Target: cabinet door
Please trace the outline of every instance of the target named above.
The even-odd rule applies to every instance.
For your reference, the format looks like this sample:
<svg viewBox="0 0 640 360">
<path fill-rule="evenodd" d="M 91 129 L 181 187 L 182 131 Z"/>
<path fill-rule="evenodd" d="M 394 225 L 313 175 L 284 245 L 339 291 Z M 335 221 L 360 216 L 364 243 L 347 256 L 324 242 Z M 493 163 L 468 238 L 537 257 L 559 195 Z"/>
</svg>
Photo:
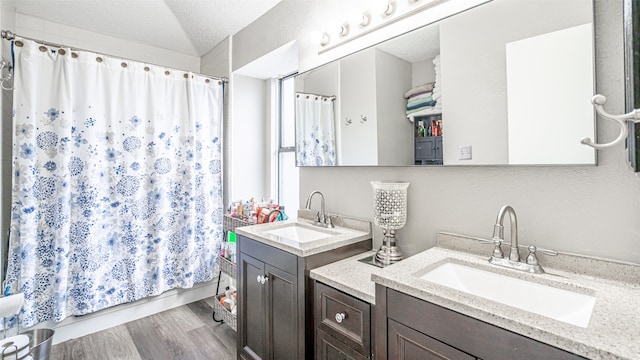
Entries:
<svg viewBox="0 0 640 360">
<path fill-rule="evenodd" d="M 295 360 L 299 359 L 298 338 L 298 303 L 297 299 L 298 293 L 297 278 L 296 276 L 274 267 L 266 264 L 265 269 L 268 277 L 267 296 L 267 337 L 269 345 L 270 353 L 269 359 L 282 360 L 290 359 Z"/>
<path fill-rule="evenodd" d="M 443 151 L 442 136 L 437 136 L 435 142 L 435 159 L 438 160 L 442 160 L 443 158 Z"/>
<path fill-rule="evenodd" d="M 320 330 L 316 329 L 316 341 L 315 352 L 316 350 L 315 359 L 318 360 L 363 360 L 367 359 L 366 357 L 352 349 L 340 341 Z"/>
<path fill-rule="evenodd" d="M 415 160 L 432 160 L 436 159 L 436 142 L 434 137 L 424 137 L 420 138 L 415 138 Z"/>
<path fill-rule="evenodd" d="M 265 286 L 257 278 L 265 275 L 265 266 L 263 262 L 243 254 L 240 257 L 240 262 L 242 278 L 240 280 L 240 298 L 242 302 L 242 313 L 238 318 L 242 323 L 242 332 L 239 340 L 242 343 L 241 352 L 244 357 L 250 359 L 266 359 L 267 349 L 265 320 L 266 320 Z"/>
<path fill-rule="evenodd" d="M 388 359 L 405 360 L 419 359 L 426 360 L 456 359 L 467 359 L 472 360 L 476 358 L 408 327 L 389 319 L 388 322 Z"/>
</svg>

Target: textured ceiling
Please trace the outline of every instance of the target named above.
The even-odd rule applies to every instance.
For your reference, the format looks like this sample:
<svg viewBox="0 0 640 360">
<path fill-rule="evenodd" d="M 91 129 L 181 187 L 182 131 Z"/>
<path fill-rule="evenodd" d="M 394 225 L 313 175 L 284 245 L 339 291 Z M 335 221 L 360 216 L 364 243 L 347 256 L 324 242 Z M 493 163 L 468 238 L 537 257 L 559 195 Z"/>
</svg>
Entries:
<svg viewBox="0 0 640 360">
<path fill-rule="evenodd" d="M 13 3 L 17 12 L 115 37 L 120 38 L 196 56 L 202 56 L 229 35 L 234 34 L 252 22 L 277 4 L 281 0 L 1 0 Z"/>
</svg>

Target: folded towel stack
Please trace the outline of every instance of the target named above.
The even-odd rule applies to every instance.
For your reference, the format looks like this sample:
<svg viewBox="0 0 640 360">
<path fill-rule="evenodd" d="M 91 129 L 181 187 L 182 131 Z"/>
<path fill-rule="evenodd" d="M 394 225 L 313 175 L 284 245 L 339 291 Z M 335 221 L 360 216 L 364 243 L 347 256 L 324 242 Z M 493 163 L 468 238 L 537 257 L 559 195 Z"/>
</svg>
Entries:
<svg viewBox="0 0 640 360">
<path fill-rule="evenodd" d="M 415 116 L 438 114 L 442 113 L 441 96 L 440 73 L 440 56 L 438 55 L 433 60 L 435 72 L 435 77 L 436 81 L 415 87 L 405 92 L 404 96 L 407 100 L 406 117 L 413 123 Z"/>
</svg>

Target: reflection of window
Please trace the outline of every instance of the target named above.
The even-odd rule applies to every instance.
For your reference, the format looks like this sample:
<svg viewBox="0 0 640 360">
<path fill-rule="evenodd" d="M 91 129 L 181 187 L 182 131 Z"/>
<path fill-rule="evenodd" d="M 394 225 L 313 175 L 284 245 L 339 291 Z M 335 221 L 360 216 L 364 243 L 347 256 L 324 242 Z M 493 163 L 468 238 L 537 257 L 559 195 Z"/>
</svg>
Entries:
<svg viewBox="0 0 640 360">
<path fill-rule="evenodd" d="M 285 206 L 286 211 L 291 215 L 295 215 L 295 211 L 299 208 L 299 176 L 298 169 L 295 164 L 295 100 L 294 75 L 292 74 L 280 79 L 278 83 L 279 109 L 278 113 L 279 123 L 278 150 L 277 154 L 278 180 L 278 195 L 279 203 Z"/>
</svg>

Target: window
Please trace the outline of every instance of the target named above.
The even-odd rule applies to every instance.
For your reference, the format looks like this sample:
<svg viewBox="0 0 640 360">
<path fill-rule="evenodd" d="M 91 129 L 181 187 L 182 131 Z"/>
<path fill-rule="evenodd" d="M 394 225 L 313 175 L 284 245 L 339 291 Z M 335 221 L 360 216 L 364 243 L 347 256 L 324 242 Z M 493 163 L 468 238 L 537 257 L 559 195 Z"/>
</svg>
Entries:
<svg viewBox="0 0 640 360">
<path fill-rule="evenodd" d="M 299 208 L 299 172 L 295 160 L 295 99 L 294 74 L 281 78 L 278 82 L 278 98 L 279 107 L 278 116 L 279 128 L 277 160 L 278 172 L 278 193 L 279 203 L 285 206 L 286 212 L 290 215 Z"/>
</svg>

